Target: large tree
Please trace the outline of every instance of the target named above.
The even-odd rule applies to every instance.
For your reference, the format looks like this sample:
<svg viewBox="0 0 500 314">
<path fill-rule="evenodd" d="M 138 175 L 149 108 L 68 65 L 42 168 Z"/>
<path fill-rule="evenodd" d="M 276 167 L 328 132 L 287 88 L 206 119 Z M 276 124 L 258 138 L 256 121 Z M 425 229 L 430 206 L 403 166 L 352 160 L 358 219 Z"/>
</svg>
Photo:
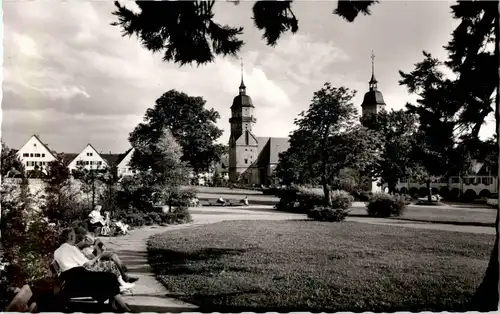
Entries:
<svg viewBox="0 0 500 314">
<path fill-rule="evenodd" d="M 195 63 L 199 65 L 213 62 L 216 56 L 236 56 L 244 44 L 242 38 L 243 28 L 238 26 L 234 27 L 217 23 L 213 10 L 216 0 L 208 1 L 135 1 L 140 11 L 135 12 L 123 6 L 117 0 L 115 3 L 116 9 L 113 13 L 118 19 L 111 24 L 120 28 L 123 36 L 129 36 L 136 35 L 141 45 L 150 51 L 163 53 L 163 59 L 167 62 L 174 62 L 180 65 Z M 275 46 L 282 35 L 289 31 L 295 34 L 298 30 L 298 21 L 293 11 L 293 1 L 256 1 L 253 7 L 253 18 L 255 26 L 263 32 L 263 38 L 269 46 Z M 366 15 L 370 13 L 369 8 L 378 1 L 339 0 L 336 8 L 333 13 L 351 22 L 361 13 Z M 230 1 L 237 5 L 240 1 Z"/>
<path fill-rule="evenodd" d="M 388 184 L 389 194 L 394 192 L 399 179 L 408 178 L 413 175 L 416 165 L 415 161 L 412 157 L 412 153 L 415 146 L 416 135 L 417 131 L 417 116 L 405 110 L 392 110 L 388 112 L 384 110 L 376 115 L 369 115 L 362 118 L 363 125 L 376 132 L 384 143 L 382 154 L 383 162 L 379 163 L 374 170 L 376 176 L 381 178 L 382 184 Z"/>
<path fill-rule="evenodd" d="M 161 134 L 158 141 L 151 142 L 146 139 L 135 142 L 135 150 L 131 160 L 131 166 L 139 171 L 126 185 L 131 186 L 132 183 L 135 187 L 135 200 L 136 205 L 142 205 L 151 208 L 156 205 L 168 205 L 171 210 L 176 204 L 182 193 L 181 186 L 188 183 L 189 173 L 190 170 L 185 162 L 181 161 L 182 151 L 181 147 L 177 142 L 169 129 L 165 128 L 161 130 Z"/>
<path fill-rule="evenodd" d="M 412 108 L 420 115 L 421 130 L 428 146 L 437 151 L 433 157 L 445 156 L 445 150 L 450 150 L 450 141 L 455 141 L 455 149 L 467 154 L 454 154 L 455 160 L 449 163 L 467 167 L 466 160 L 472 157 L 471 153 L 480 142 L 479 133 L 489 114 L 494 110 L 492 105 L 496 104 L 495 116 L 497 139 L 497 150 L 500 144 L 500 97 L 498 87 L 499 55 L 499 1 L 460 1 L 452 7 L 453 18 L 460 20 L 460 24 L 452 34 L 452 39 L 446 47 L 450 57 L 445 63 L 457 76 L 455 80 L 444 79 L 442 75 L 436 75 L 437 61 L 427 54 L 425 59 L 415 70 L 418 75 L 403 75 L 403 82 L 412 93 L 412 85 L 422 87 L 421 100 L 425 100 Z M 496 220 L 496 240 L 485 276 L 470 304 L 470 310 L 492 311 L 497 309 L 499 300 L 499 259 L 498 255 L 499 233 L 499 209 Z M 499 154 L 496 150 L 497 168 Z M 439 93 L 444 93 L 444 96 L 435 96 Z M 429 101 L 432 97 L 437 102 Z M 440 142 L 447 144 L 440 147 Z M 412 76 L 419 79 L 413 81 Z"/>
<path fill-rule="evenodd" d="M 377 164 L 380 159 L 380 151 L 382 144 L 376 133 L 356 123 L 357 117 L 357 110 L 352 102 L 355 92 L 344 87 L 336 88 L 329 83 L 325 83 L 323 88 L 314 93 L 309 109 L 300 113 L 298 118 L 294 122 L 297 128 L 290 136 L 290 148 L 281 156 L 278 170 L 289 183 L 312 183 L 321 184 L 323 188 L 326 202 L 330 202 L 330 188 L 339 187 L 341 172 L 348 168 L 360 171 L 366 170 L 370 165 Z"/>
<path fill-rule="evenodd" d="M 169 129 L 171 133 L 182 148 L 182 153 L 181 160 L 187 162 L 196 174 L 207 171 L 214 162 L 218 162 L 225 149 L 223 145 L 216 143 L 223 131 L 217 127 L 216 123 L 220 116 L 216 110 L 205 108 L 206 101 L 201 97 L 193 97 L 181 92 L 174 90 L 170 90 L 162 95 L 156 102 L 155 106 L 147 110 L 144 118 L 144 122 L 139 124 L 129 136 L 129 140 L 134 148 L 140 142 L 147 142 L 153 144 L 158 142 L 165 129 Z"/>
</svg>

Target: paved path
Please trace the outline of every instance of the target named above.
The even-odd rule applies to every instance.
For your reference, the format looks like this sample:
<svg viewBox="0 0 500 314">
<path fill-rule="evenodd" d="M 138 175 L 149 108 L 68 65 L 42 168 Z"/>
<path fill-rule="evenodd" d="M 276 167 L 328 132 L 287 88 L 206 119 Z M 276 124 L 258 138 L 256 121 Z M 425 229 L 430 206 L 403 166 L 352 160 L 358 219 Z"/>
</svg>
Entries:
<svg viewBox="0 0 500 314">
<path fill-rule="evenodd" d="M 147 255 L 147 240 L 150 236 L 168 231 L 190 228 L 206 224 L 216 223 L 227 220 L 273 220 L 304 219 L 305 215 L 299 215 L 258 211 L 244 211 L 227 208 L 221 208 L 216 211 L 225 210 L 227 214 L 220 214 L 214 213 L 214 210 L 207 210 L 206 213 L 192 213 L 193 223 L 163 227 L 145 227 L 131 231 L 130 235 L 110 238 L 104 237 L 101 238 L 108 248 L 116 252 L 128 267 L 131 274 L 140 278 L 131 294 L 124 297 L 133 310 L 143 312 L 158 312 L 158 313 L 187 311 L 192 312 L 197 311 L 197 307 L 191 304 L 186 303 L 167 296 L 169 292 L 156 279 L 151 268 L 148 264 Z"/>
<path fill-rule="evenodd" d="M 134 230 L 127 236 L 111 238 L 102 238 L 103 242 L 112 250 L 118 253 L 128 267 L 131 273 L 140 278 L 133 290 L 133 294 L 124 297 L 133 310 L 144 312 L 177 312 L 186 311 L 193 312 L 198 310 L 196 306 L 168 297 L 168 291 L 157 281 L 147 260 L 147 240 L 150 236 L 160 233 L 230 220 L 287 220 L 306 219 L 306 215 L 285 213 L 272 211 L 272 206 L 257 206 L 248 208 L 236 207 L 211 207 L 191 208 L 193 223 L 163 227 L 146 227 Z M 495 234 L 495 229 L 490 227 L 483 227 L 428 223 L 415 223 L 402 220 L 364 217 L 348 217 L 346 221 L 413 228 L 487 234 Z"/>
</svg>

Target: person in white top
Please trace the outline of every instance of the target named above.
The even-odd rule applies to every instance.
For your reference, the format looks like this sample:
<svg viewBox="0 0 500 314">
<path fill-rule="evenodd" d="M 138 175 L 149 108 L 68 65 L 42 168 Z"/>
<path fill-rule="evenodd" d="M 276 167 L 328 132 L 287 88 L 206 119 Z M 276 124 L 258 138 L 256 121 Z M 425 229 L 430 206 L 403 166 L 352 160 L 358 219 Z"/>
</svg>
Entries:
<svg viewBox="0 0 500 314">
<path fill-rule="evenodd" d="M 130 312 L 130 309 L 121 297 L 120 292 L 120 284 L 117 275 L 111 272 L 91 271 L 87 269 L 100 260 L 101 255 L 97 255 L 94 259 L 90 260 L 86 258 L 82 252 L 75 246 L 76 235 L 73 229 L 65 229 L 61 234 L 61 245 L 54 253 L 54 259 L 58 266 L 61 272 L 59 276 L 65 291 L 69 291 L 86 294 L 98 300 L 102 300 L 109 299 L 113 309 L 120 311 Z"/>
<path fill-rule="evenodd" d="M 105 221 L 104 218 L 101 213 L 102 206 L 97 204 L 88 216 L 89 218 L 89 231 L 96 232 L 94 233 L 98 234 L 101 232 L 97 232 L 105 225 Z"/>
</svg>

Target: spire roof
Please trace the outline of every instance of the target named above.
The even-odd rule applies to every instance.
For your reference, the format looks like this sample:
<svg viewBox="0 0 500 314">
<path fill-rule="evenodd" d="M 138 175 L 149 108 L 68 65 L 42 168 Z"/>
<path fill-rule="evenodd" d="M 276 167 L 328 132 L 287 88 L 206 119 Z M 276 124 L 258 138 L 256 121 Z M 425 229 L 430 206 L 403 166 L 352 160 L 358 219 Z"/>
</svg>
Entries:
<svg viewBox="0 0 500 314">
<path fill-rule="evenodd" d="M 246 93 L 246 87 L 244 83 L 243 72 L 243 61 L 241 58 L 241 82 L 239 87 L 240 93 L 240 95 L 245 95 Z"/>
<path fill-rule="evenodd" d="M 376 90 L 377 88 L 377 84 L 378 82 L 375 77 L 374 64 L 375 55 L 372 49 L 372 56 L 371 54 L 372 64 L 372 73 L 371 78 L 369 82 L 369 86 L 370 90 Z"/>
</svg>

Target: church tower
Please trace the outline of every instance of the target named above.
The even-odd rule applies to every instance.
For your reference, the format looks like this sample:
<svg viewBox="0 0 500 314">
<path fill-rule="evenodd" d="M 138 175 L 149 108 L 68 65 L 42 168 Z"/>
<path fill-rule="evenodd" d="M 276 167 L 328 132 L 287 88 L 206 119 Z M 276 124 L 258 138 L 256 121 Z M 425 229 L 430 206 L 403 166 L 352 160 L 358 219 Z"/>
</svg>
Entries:
<svg viewBox="0 0 500 314">
<path fill-rule="evenodd" d="M 239 95 L 234 98 L 231 108 L 231 117 L 229 120 L 231 128 L 231 132 L 229 142 L 229 180 L 233 183 L 240 182 L 246 184 L 253 184 L 258 182 L 258 168 L 257 164 L 258 148 L 258 143 L 257 139 L 253 133 L 253 128 L 256 122 L 254 115 L 254 106 L 251 99 L 246 93 L 246 87 L 243 78 L 243 63 L 241 63 L 241 81 L 239 89 Z"/>
<path fill-rule="evenodd" d="M 362 109 L 362 114 L 365 118 L 367 115 L 376 114 L 385 109 L 386 104 L 385 104 L 382 93 L 378 89 L 377 84 L 378 82 L 375 77 L 374 70 L 374 62 L 375 56 L 372 50 L 371 60 L 372 58 L 372 74 L 371 78 L 369 82 L 369 91 L 365 94 L 363 102 L 361 105 Z"/>
<path fill-rule="evenodd" d="M 362 117 L 365 118 L 369 117 L 371 115 L 377 114 L 384 110 L 385 110 L 386 105 L 384 101 L 382 93 L 378 89 L 377 84 L 378 82 L 375 77 L 374 68 L 374 62 L 375 56 L 372 50 L 371 60 L 372 58 L 372 74 L 371 78 L 369 82 L 369 91 L 365 94 L 362 105 Z M 383 192 L 380 186 L 381 178 L 371 178 L 371 176 L 365 173 L 361 173 L 361 180 L 362 178 L 361 186 L 366 190 L 373 192 Z M 367 123 L 365 123 L 365 126 L 369 127 Z"/>
</svg>

